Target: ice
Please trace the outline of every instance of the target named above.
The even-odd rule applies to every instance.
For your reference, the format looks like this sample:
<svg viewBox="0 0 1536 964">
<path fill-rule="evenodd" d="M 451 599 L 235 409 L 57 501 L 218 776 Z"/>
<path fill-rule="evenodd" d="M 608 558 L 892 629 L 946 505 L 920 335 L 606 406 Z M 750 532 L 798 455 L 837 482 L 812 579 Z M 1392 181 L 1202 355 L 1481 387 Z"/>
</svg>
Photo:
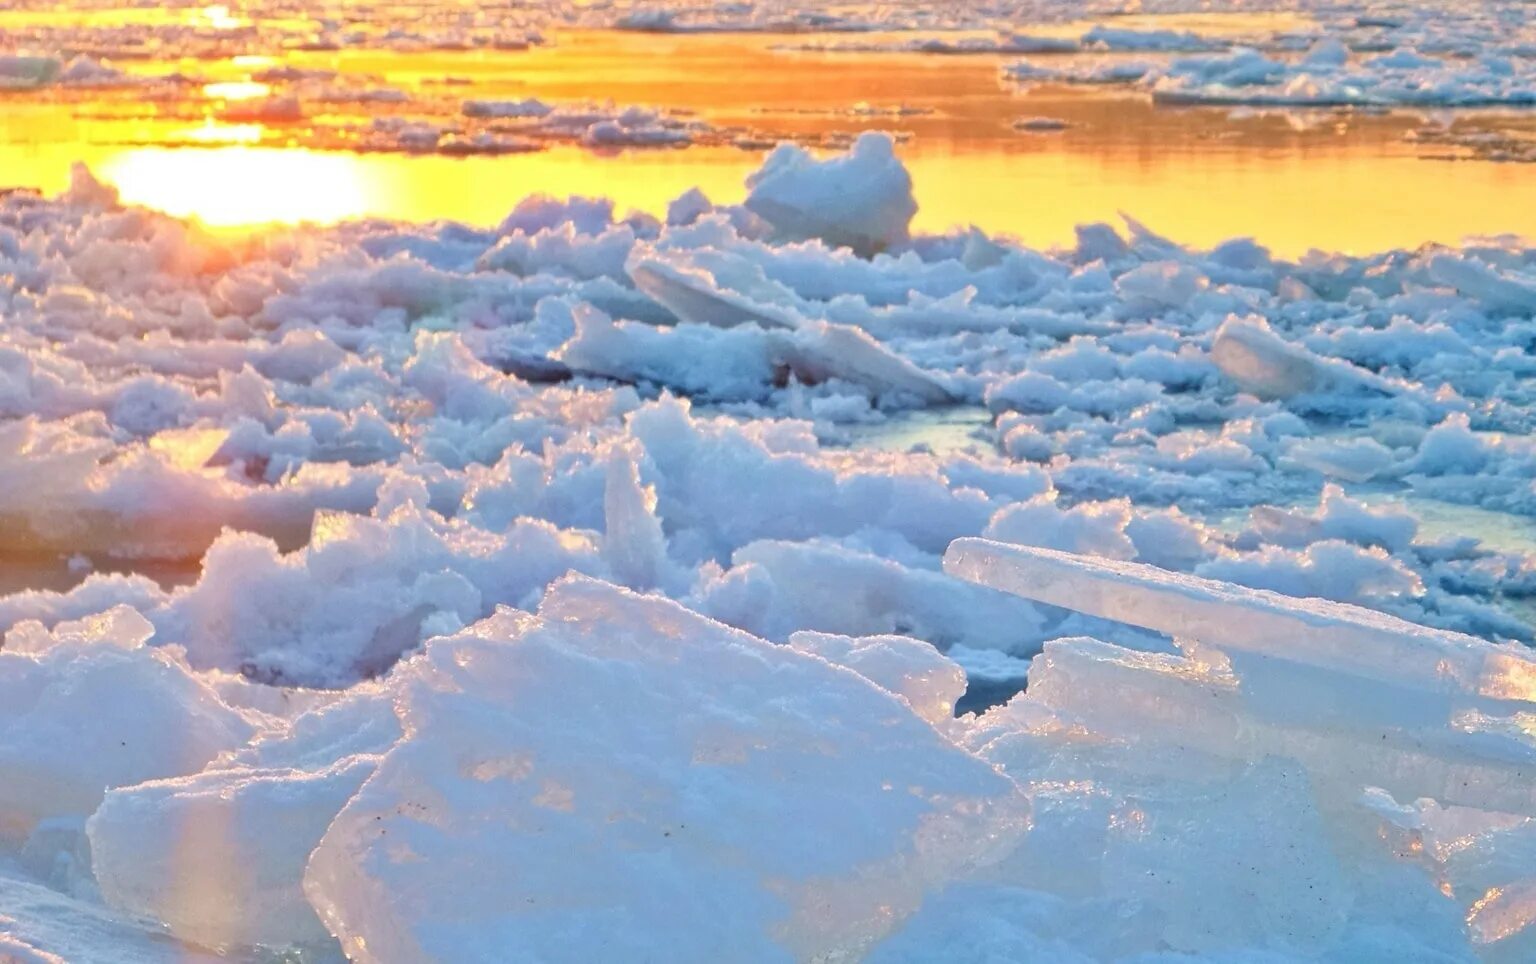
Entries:
<svg viewBox="0 0 1536 964">
<path fill-rule="evenodd" d="M 1338 360 L 1319 357 L 1303 347 L 1283 341 L 1262 319 L 1232 317 L 1225 321 L 1217 333 L 1211 349 L 1212 358 L 1224 374 L 1244 390 L 1265 398 L 1283 399 L 1305 394 L 1363 390 L 1390 393 L 1396 389 L 1391 383 L 1363 370 Z"/>
<path fill-rule="evenodd" d="M 528 117 L 539 118 L 547 116 L 554 108 L 535 98 L 527 98 L 520 100 L 504 101 L 482 100 L 465 100 L 460 107 L 465 116 L 495 118 L 523 118 Z"/>
<path fill-rule="evenodd" d="M 176 560 L 199 557 L 226 524 L 262 532 L 289 544 L 301 541 L 317 506 L 364 509 L 371 503 L 378 482 L 365 473 L 347 476 L 310 463 L 284 476 L 280 485 L 256 486 L 201 465 L 186 465 L 174 449 L 160 449 L 151 443 L 129 444 L 110 458 L 111 445 L 100 433 L 66 421 L 40 423 L 29 417 L 0 428 L 0 485 L 14 493 L 1 517 L 17 551 L 47 553 L 65 550 L 110 558 Z M 40 477 L 56 480 L 50 487 L 38 484 Z"/>
<path fill-rule="evenodd" d="M 76 647 L 87 649 L 98 646 L 108 646 L 130 651 L 141 648 L 154 633 L 154 626 L 131 606 L 119 604 L 106 611 L 77 620 L 61 620 L 48 627 L 36 620 L 23 621 L 6 630 L 3 647 L 7 653 L 39 656 L 56 647 Z"/>
<path fill-rule="evenodd" d="M 242 681 L 244 692 L 278 697 L 267 710 L 276 718 L 248 744 L 215 760 L 211 768 L 224 769 L 317 771 L 348 757 L 382 754 L 402 736 L 387 680 L 373 680 L 356 683 L 342 694 L 326 690 L 278 689 Z"/>
<path fill-rule="evenodd" d="M 111 961 L 115 964 L 215 964 L 228 959 L 215 953 L 199 951 L 173 941 L 152 921 L 127 918 L 87 901 L 75 899 L 38 884 L 0 871 L 0 959 L 10 964 L 56 964 L 83 961 Z"/>
<path fill-rule="evenodd" d="M 1155 99 L 1166 103 L 1295 105 L 1316 107 L 1397 105 L 1451 107 L 1478 107 L 1498 104 L 1523 105 L 1536 101 L 1528 67 L 1495 57 L 1458 58 L 1426 57 L 1407 45 L 1384 55 L 1349 64 L 1336 47 L 1325 48 L 1297 62 L 1278 61 L 1248 48 L 1227 53 L 1176 60 L 1149 84 Z"/>
<path fill-rule="evenodd" d="M 310 861 L 304 887 L 353 960 L 502 959 L 507 955 L 572 958 L 663 955 L 671 960 L 785 960 L 859 954 L 920 903 L 923 893 L 980 862 L 1027 826 L 1027 810 L 1006 778 L 949 744 L 901 702 L 855 675 L 710 622 L 663 600 L 633 596 L 598 583 L 576 580 L 557 584 L 535 617 L 504 613 L 456 638 L 434 641 L 400 678 L 407 738 L 387 755 L 378 772 L 333 823 Z M 566 725 L 574 696 L 583 708 L 581 727 Z"/>
<path fill-rule="evenodd" d="M 1263 946 L 1284 947 L 1300 955 L 1314 954 L 1338 940 L 1348 924 L 1349 902 L 1345 874 L 1327 845 L 1325 828 L 1314 806 L 1304 770 L 1295 764 L 1271 760 L 1258 764 L 1212 794 L 1197 786 L 1181 806 L 1125 812 L 1122 826 L 1111 827 L 1104 855 L 1104 889 L 1127 900 L 1140 900 L 1164 910 L 1162 936 L 1169 946 L 1189 953 L 1211 954 L 1252 941 Z M 1180 894 L 1176 902 L 1167 900 L 1169 891 Z"/>
<path fill-rule="evenodd" d="M 697 9 L 664 7 L 653 5 L 636 5 L 611 19 L 614 29 L 661 33 L 740 32 L 801 33 L 810 30 L 841 32 L 872 29 L 869 22 L 828 10 L 796 10 L 778 6 L 762 9 L 747 7 L 703 8 Z"/>
<path fill-rule="evenodd" d="M 1004 542 L 1041 546 L 1113 559 L 1131 559 L 1137 554 L 1136 546 L 1126 532 L 1131 513 L 1129 503 L 1107 503 L 1087 504 L 1066 509 L 1058 508 L 1055 492 L 1011 505 L 999 511 L 989 523 L 983 534 L 988 538 Z"/>
<path fill-rule="evenodd" d="M 1035 116 L 1031 117 L 1022 117 L 1015 120 L 1012 125 L 1015 130 L 1030 132 L 1053 132 L 1069 129 L 1072 125 L 1068 121 L 1058 118 L 1043 116 Z"/>
<path fill-rule="evenodd" d="M 943 648 L 956 645 L 1021 653 L 1036 652 L 1045 632 L 1043 615 L 1035 608 L 1015 599 L 954 580 L 945 575 L 846 547 L 760 540 L 734 553 L 730 570 L 700 589 L 698 603 L 701 611 L 765 637 L 783 639 L 799 628 L 855 636 L 898 634 L 915 635 Z"/>
<path fill-rule="evenodd" d="M 935 725 L 943 725 L 954 717 L 956 703 L 966 690 L 966 677 L 961 668 L 922 640 L 899 636 L 852 637 L 802 631 L 790 635 L 789 647 L 846 667 L 905 700 L 917 715 Z"/>
<path fill-rule="evenodd" d="M 1115 958 L 1153 946 L 1218 958 L 1242 948 L 1307 959 L 1519 959 L 1530 924 L 1519 837 L 1533 812 L 1526 772 L 1535 749 L 1517 722 L 1529 702 L 1530 661 L 1523 651 L 1424 631 L 1345 607 L 1261 594 L 1130 564 L 962 539 L 947 557 L 949 570 L 1044 603 L 1070 598 L 1078 609 L 1159 628 L 1180 638 L 1180 654 L 1144 653 L 1086 638 L 1051 641 L 1030 668 L 1028 692 L 978 718 L 970 744 L 1023 783 L 1032 799 L 1035 828 L 1015 852 L 986 874 L 989 885 L 972 888 L 972 900 L 1053 906 L 1051 912 L 958 937 L 943 928 L 953 919 L 981 922 L 940 902 L 931 904 L 885 946 L 910 954 L 947 934 L 960 944 L 1004 940 Z M 1075 916 L 1105 899 L 1128 902 L 1118 911 L 1098 910 L 1118 922 L 1097 940 L 1118 942 L 1113 952 L 1071 926 Z M 1063 865 L 1083 852 L 1102 855 L 1099 867 L 1077 875 Z M 1480 664 L 1487 672 L 1469 677 L 1462 669 Z"/>
<path fill-rule="evenodd" d="M 792 306 L 757 301 L 740 292 L 721 286 L 705 268 L 674 264 L 657 258 L 633 262 L 627 271 L 637 287 L 664 306 L 682 321 L 727 327 L 750 323 L 766 328 L 796 328 L 801 323 Z"/>
<path fill-rule="evenodd" d="M 1471 430 L 1469 417 L 1463 413 L 1454 413 L 1425 433 L 1409 466 L 1410 470 L 1430 475 L 1476 474 L 1488 463 L 1493 445 L 1487 439 L 1480 437 Z"/>
<path fill-rule="evenodd" d="M 1418 574 L 1379 546 L 1363 546 L 1319 533 L 1302 549 L 1288 549 L 1272 544 L 1254 552 L 1227 553 L 1199 564 L 1192 570 L 1198 575 L 1298 597 L 1327 599 L 1392 611 L 1396 600 L 1425 596 L 1425 588 Z"/>
<path fill-rule="evenodd" d="M 780 145 L 748 181 L 750 192 L 745 206 L 769 223 L 779 237 L 788 240 L 820 239 L 834 245 L 846 245 L 865 255 L 905 242 L 916 207 L 909 175 L 895 156 L 893 139 L 887 134 L 867 133 L 860 135 L 849 154 L 819 162 L 798 146 Z"/>
<path fill-rule="evenodd" d="M 656 588 L 668 574 L 669 562 L 666 550 L 666 537 L 655 513 L 656 497 L 654 487 L 641 484 L 635 454 L 616 448 L 609 454 L 604 492 L 605 527 L 603 553 L 612 572 L 627 586 L 640 590 Z"/>
<path fill-rule="evenodd" d="M 40 639 L 41 627 L 13 648 L 14 629 L 0 653 L 0 766 L 8 776 L 0 785 L 0 838 L 23 839 L 41 819 L 92 813 L 108 789 L 198 771 L 220 753 L 242 745 L 254 732 L 252 721 L 230 707 L 170 650 L 146 648 L 143 618 L 126 609 L 104 622 L 60 626 L 49 639 Z"/>
<path fill-rule="evenodd" d="M 110 791 L 87 824 L 93 868 L 104 898 L 113 907 L 163 921 L 178 938 L 204 947 L 221 948 L 255 945 L 327 949 L 333 942 L 303 894 L 301 882 L 308 857 L 338 811 L 374 771 L 377 758 L 353 757 L 319 771 L 216 769 L 190 777 L 147 782 Z"/>
<path fill-rule="evenodd" d="M 1126 60 L 1115 53 L 1096 60 L 1074 61 L 1062 66 L 1043 66 L 1034 61 L 1018 61 L 1003 68 L 1003 76 L 1025 87 L 1037 84 L 1080 84 L 1095 85 L 1128 84 L 1139 82 L 1156 72 L 1156 64 L 1143 60 Z"/>
<path fill-rule="evenodd" d="M 777 341 L 754 323 L 722 331 L 694 324 L 665 329 L 636 322 L 618 322 L 588 305 L 577 306 L 573 313 L 575 331 L 572 338 L 558 349 L 554 357 L 574 371 L 631 383 L 651 382 L 685 395 L 720 401 L 760 401 L 770 397 L 784 359 L 785 342 Z"/>
<path fill-rule="evenodd" d="M 6 55 L 0 58 L 0 85 L 9 88 L 24 88 L 41 86 L 56 77 L 62 66 L 58 60 L 53 57 L 21 55 Z"/>
<path fill-rule="evenodd" d="M 909 360 L 893 354 L 861 328 L 817 321 L 802 328 L 789 339 L 786 354 L 790 368 L 810 383 L 837 378 L 868 386 L 878 392 L 916 398 L 925 406 L 955 401 L 958 393 L 946 385 L 944 378 L 923 370 Z"/>
<path fill-rule="evenodd" d="M 945 655 L 962 668 L 969 684 L 998 685 L 1015 684 L 1010 693 L 1023 689 L 1031 661 L 1012 656 L 993 650 L 975 649 L 956 643 L 948 649 Z"/>
<path fill-rule="evenodd" d="M 1193 33 L 1168 30 L 1139 30 L 1107 27 L 1101 24 L 1093 28 L 1082 36 L 1081 42 L 1084 47 L 1114 50 L 1147 51 L 1193 51 L 1210 49 L 1223 46 L 1219 41 L 1213 41 Z"/>
<path fill-rule="evenodd" d="M 1302 546 L 1328 539 L 1339 539 L 1362 546 L 1378 546 L 1393 552 L 1403 552 L 1413 544 L 1420 528 L 1418 520 L 1406 511 L 1387 508 L 1375 509 L 1350 497 L 1337 484 L 1324 485 L 1318 508 L 1314 513 L 1306 514 L 1266 506 L 1256 507 L 1251 514 L 1251 525 L 1260 540 L 1282 546 Z"/>
<path fill-rule="evenodd" d="M 901 459 L 850 464 L 836 453 L 819 451 L 805 423 L 783 422 L 741 426 L 729 420 L 693 416 L 687 403 L 665 398 L 630 415 L 627 430 L 640 441 L 656 471 L 657 509 L 674 552 L 682 558 L 726 560 L 735 549 L 762 539 L 808 540 L 817 536 L 845 536 L 863 529 L 889 531 L 919 550 L 937 554 L 957 535 L 979 531 L 992 510 L 987 495 L 972 486 L 950 488 L 936 463 Z"/>
<path fill-rule="evenodd" d="M 1176 638 L 1211 643 L 1387 682 L 1411 685 L 1477 704 L 1482 700 L 1528 703 L 1536 699 L 1528 686 L 1536 661 L 1523 647 L 1489 645 L 1463 635 L 1434 630 L 1362 608 L 1314 599 L 1301 599 L 1162 570 L 1140 563 L 1104 560 L 1040 548 L 1007 545 L 983 539 L 959 539 L 945 555 L 945 572 L 1035 600 L 1162 632 Z"/>
<path fill-rule="evenodd" d="M 1459 257 L 1449 254 L 1439 254 L 1431 260 L 1427 268 L 1430 277 L 1484 303 L 1499 313 L 1518 314 L 1531 312 L 1536 306 L 1536 279 L 1527 272 L 1503 270 L 1475 258 Z"/>
<path fill-rule="evenodd" d="M 1328 476 L 1352 482 L 1364 482 L 1385 474 L 1398 462 L 1392 450 L 1372 438 L 1343 439 L 1303 439 L 1290 447 L 1280 465 L 1289 463 L 1316 471 Z"/>
<path fill-rule="evenodd" d="M 1461 805 L 1528 814 L 1536 804 L 1521 775 L 1534 749 L 1524 737 L 1502 740 L 1449 725 L 1473 706 L 1508 715 L 1529 704 L 1530 658 L 1519 650 L 1438 634 L 1338 604 L 1294 600 L 1211 582 L 1149 572 L 1134 564 L 1101 563 L 1044 550 L 1008 548 L 982 542 L 961 542 L 951 556 L 952 568 L 1046 601 L 1073 580 L 1080 609 L 1170 631 L 1187 641 L 1188 658 L 1136 654 L 1093 641 L 1051 643 L 1030 673 L 1030 694 L 1059 713 L 1091 712 L 1108 736 L 1176 732 L 1184 750 L 1254 761 L 1274 753 L 1296 758 L 1329 796 L 1347 797 L 1364 784 Z M 1093 708 L 1089 679 L 1113 679 L 1119 696 L 1113 716 Z"/>
</svg>

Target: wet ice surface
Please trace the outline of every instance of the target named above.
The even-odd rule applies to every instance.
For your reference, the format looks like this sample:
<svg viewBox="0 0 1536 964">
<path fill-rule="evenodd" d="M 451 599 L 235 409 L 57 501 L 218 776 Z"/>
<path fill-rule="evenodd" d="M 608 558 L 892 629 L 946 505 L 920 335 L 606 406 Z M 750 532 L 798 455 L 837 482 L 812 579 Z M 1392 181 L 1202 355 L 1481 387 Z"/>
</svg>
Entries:
<svg viewBox="0 0 1536 964">
<path fill-rule="evenodd" d="M 316 227 L 220 232 L 139 206 L 81 167 L 61 193 L 0 195 L 0 960 L 717 961 L 1526 961 L 1536 954 L 1532 821 L 1536 476 L 1536 252 L 1516 238 L 1419 245 L 1439 228 L 1361 256 L 1242 239 L 1170 240 L 1135 219 L 1083 224 L 1055 246 L 922 220 L 943 169 L 923 158 L 970 89 L 918 77 L 940 104 L 782 103 L 749 119 L 800 141 L 764 151 L 708 141 L 737 122 L 675 103 L 641 116 L 619 106 L 551 135 L 556 108 L 513 88 L 445 94 L 446 109 L 543 148 L 468 164 L 589 164 L 594 140 L 643 132 L 658 143 L 603 162 L 651 179 L 661 150 L 708 191 L 659 182 L 647 211 L 592 197 L 537 196 L 509 172 L 508 201 L 455 166 L 479 216 L 349 221 L 346 197 Z M 935 48 L 936 13 L 920 8 L 594 8 L 571 17 L 655 44 L 752 27 L 761 57 L 847 57 L 866 82 L 892 83 L 920 63 L 978 63 L 991 79 L 985 106 L 956 132 L 1054 144 L 1129 118 L 1140 139 L 1251 137 L 1251 118 L 1158 105 L 1158 90 L 1205 98 L 1319 78 L 1383 90 L 1518 90 L 1523 22 L 1491 3 L 1448 25 L 1406 6 L 1234 24 L 1216 19 L 1041 23 Z M 126 13 L 0 15 L 7 37 L 72 38 L 87 55 L 2 62 L 24 109 L 109 105 Z M 451 46 L 532 58 L 558 34 L 538 8 L 515 24 L 478 10 L 382 34 L 299 18 L 276 29 L 302 54 L 435 58 Z M 138 43 L 205 65 L 273 40 L 232 10 L 152 13 Z M 1348 144 L 1466 122 L 1453 117 L 1286 114 L 1278 125 L 1344 124 Z M 1055 84 L 1121 78 L 1113 96 L 996 72 L 1021 56 L 1082 72 Z M 286 73 L 248 109 L 261 139 L 287 110 L 288 86 L 338 81 Z M 1474 159 L 1450 169 L 1471 198 L 1488 170 L 1521 170 Z M 761 91 L 745 83 L 715 109 L 747 118 Z M 828 42 L 833 29 L 844 54 L 769 51 Z M 1521 212 L 1514 188 L 1500 196 L 1501 228 Z M 658 146 L 677 120 L 693 146 Z M 1411 205 L 1461 202 L 1447 189 Z M 854 132 L 891 125 L 910 140 Z"/>
</svg>

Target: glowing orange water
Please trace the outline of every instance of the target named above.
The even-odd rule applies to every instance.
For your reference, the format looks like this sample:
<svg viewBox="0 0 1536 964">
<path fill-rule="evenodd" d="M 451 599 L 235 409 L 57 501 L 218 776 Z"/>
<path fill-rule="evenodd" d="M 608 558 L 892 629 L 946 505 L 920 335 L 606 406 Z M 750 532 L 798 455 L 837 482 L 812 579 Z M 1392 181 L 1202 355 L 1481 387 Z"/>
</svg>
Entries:
<svg viewBox="0 0 1536 964">
<path fill-rule="evenodd" d="M 1253 236 L 1288 256 L 1316 247 L 1361 252 L 1496 233 L 1536 234 L 1536 179 L 1524 165 L 1426 159 L 1402 136 L 1417 124 L 1415 118 L 1274 114 L 1232 119 L 1222 111 L 1157 109 L 1137 96 L 1057 88 L 1019 94 L 998 84 L 997 68 L 1017 57 L 802 53 L 773 48 L 807 38 L 572 33 L 533 51 L 292 53 L 280 60 L 297 67 L 324 67 L 444 99 L 538 96 L 550 101 L 610 99 L 694 111 L 714 125 L 748 127 L 772 136 L 815 135 L 883 127 L 912 135 L 902 151 L 917 184 L 919 229 L 934 231 L 971 223 L 1039 245 L 1069 243 L 1076 224 L 1130 214 L 1182 242 L 1209 245 L 1234 236 Z M 625 206 L 661 214 L 669 200 L 696 185 L 721 202 L 741 200 L 743 177 L 760 163 L 761 153 L 726 147 L 627 152 L 615 158 L 562 147 L 535 154 L 467 158 L 329 153 L 282 146 L 283 131 L 259 125 L 168 120 L 109 101 L 82 113 L 79 103 L 11 99 L 0 114 L 0 181 L 57 190 L 65 184 L 69 162 L 81 158 L 120 187 L 126 199 L 229 228 L 270 221 L 330 221 L 367 215 L 418 220 L 449 218 L 490 226 L 528 193 L 609 195 Z M 263 95 L 249 73 L 274 58 L 197 64 L 209 104 Z M 1060 133 L 1020 133 L 1011 122 L 1033 114 L 1060 118 L 1072 125 Z M 881 109 L 904 105 L 919 112 L 898 116 L 855 116 L 844 109 L 860 101 Z M 211 145 L 198 151 L 154 146 L 168 140 Z M 1246 23 L 1215 18 L 1204 30 Z M 904 39 L 859 35 L 860 43 Z M 133 67 L 152 74 L 165 65 Z"/>
</svg>

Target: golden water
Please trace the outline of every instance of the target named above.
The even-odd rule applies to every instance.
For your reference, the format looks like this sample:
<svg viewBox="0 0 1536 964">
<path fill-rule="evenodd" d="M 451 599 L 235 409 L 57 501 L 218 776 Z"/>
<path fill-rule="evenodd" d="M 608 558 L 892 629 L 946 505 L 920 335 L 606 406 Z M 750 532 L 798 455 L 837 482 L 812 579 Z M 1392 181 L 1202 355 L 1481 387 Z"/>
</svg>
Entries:
<svg viewBox="0 0 1536 964">
<path fill-rule="evenodd" d="M 1536 180 L 1529 166 L 1447 157 L 1403 139 L 1421 119 L 1323 113 L 1232 115 L 1228 111 L 1154 108 L 1144 97 L 1122 91 L 1048 88 L 1021 94 L 998 82 L 998 69 L 1016 56 L 808 53 L 773 49 L 787 43 L 900 40 L 902 36 L 774 37 L 747 35 L 666 36 L 568 31 L 532 51 L 295 53 L 281 62 L 369 76 L 451 103 L 460 98 L 538 97 L 547 101 L 601 100 L 693 111 L 714 125 L 748 127 L 771 136 L 816 136 L 881 127 L 911 136 L 901 150 L 915 180 L 923 231 L 973 224 L 1044 246 L 1070 242 L 1074 225 L 1127 213 L 1181 242 L 1204 245 L 1250 235 L 1288 256 L 1316 247 L 1357 253 L 1499 232 L 1536 236 Z M 610 195 L 623 206 L 661 213 L 667 201 L 695 185 L 724 203 L 742 199 L 742 179 L 761 162 L 761 152 L 716 146 L 597 154 L 567 146 L 533 154 L 465 158 L 330 152 L 283 146 L 283 130 L 211 120 L 221 102 L 266 93 L 249 75 L 271 58 L 238 58 L 226 61 L 133 64 L 145 74 L 177 69 L 209 80 L 187 97 L 205 102 L 168 111 L 121 93 L 0 95 L 0 183 L 59 190 L 77 158 L 120 187 L 125 199 L 228 228 L 269 221 L 331 221 L 364 216 L 495 224 L 517 200 L 532 193 Z M 1060 133 L 1014 131 L 1015 118 L 1058 117 L 1072 125 Z M 858 104 L 921 109 L 906 116 L 857 116 L 845 109 Z M 1198 28 L 1240 33 L 1266 23 L 1207 17 Z M 1082 24 L 1035 30 L 1070 34 Z M 192 139 L 207 147 L 165 147 Z"/>
</svg>

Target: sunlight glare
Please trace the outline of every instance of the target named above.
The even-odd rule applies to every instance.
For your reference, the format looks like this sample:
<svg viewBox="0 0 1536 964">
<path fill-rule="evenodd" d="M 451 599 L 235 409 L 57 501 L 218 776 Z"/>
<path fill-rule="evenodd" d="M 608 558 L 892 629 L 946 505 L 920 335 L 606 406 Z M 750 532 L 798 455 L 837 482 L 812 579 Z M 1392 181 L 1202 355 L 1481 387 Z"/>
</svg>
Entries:
<svg viewBox="0 0 1536 964">
<path fill-rule="evenodd" d="M 299 150 L 226 147 L 190 150 L 147 148 L 128 151 L 109 159 L 100 174 L 119 189 L 123 200 L 197 220 L 210 228 L 236 228 L 278 223 L 328 223 L 362 215 L 369 209 L 368 174 L 353 156 Z"/>
<path fill-rule="evenodd" d="M 210 99 L 220 99 L 228 101 L 250 100 L 267 96 L 272 92 L 269 84 L 251 81 L 229 81 L 205 84 L 202 89 L 204 96 Z"/>
<path fill-rule="evenodd" d="M 247 21 L 241 18 L 232 16 L 229 7 L 225 5 L 210 5 L 194 11 L 189 18 L 194 25 L 209 27 L 216 30 L 234 30 L 246 25 Z"/>
<path fill-rule="evenodd" d="M 182 134 L 185 139 L 199 144 L 218 145 L 256 145 L 260 143 L 264 132 L 263 126 L 258 123 L 221 123 L 209 119 L 203 125 L 185 130 Z"/>
</svg>

